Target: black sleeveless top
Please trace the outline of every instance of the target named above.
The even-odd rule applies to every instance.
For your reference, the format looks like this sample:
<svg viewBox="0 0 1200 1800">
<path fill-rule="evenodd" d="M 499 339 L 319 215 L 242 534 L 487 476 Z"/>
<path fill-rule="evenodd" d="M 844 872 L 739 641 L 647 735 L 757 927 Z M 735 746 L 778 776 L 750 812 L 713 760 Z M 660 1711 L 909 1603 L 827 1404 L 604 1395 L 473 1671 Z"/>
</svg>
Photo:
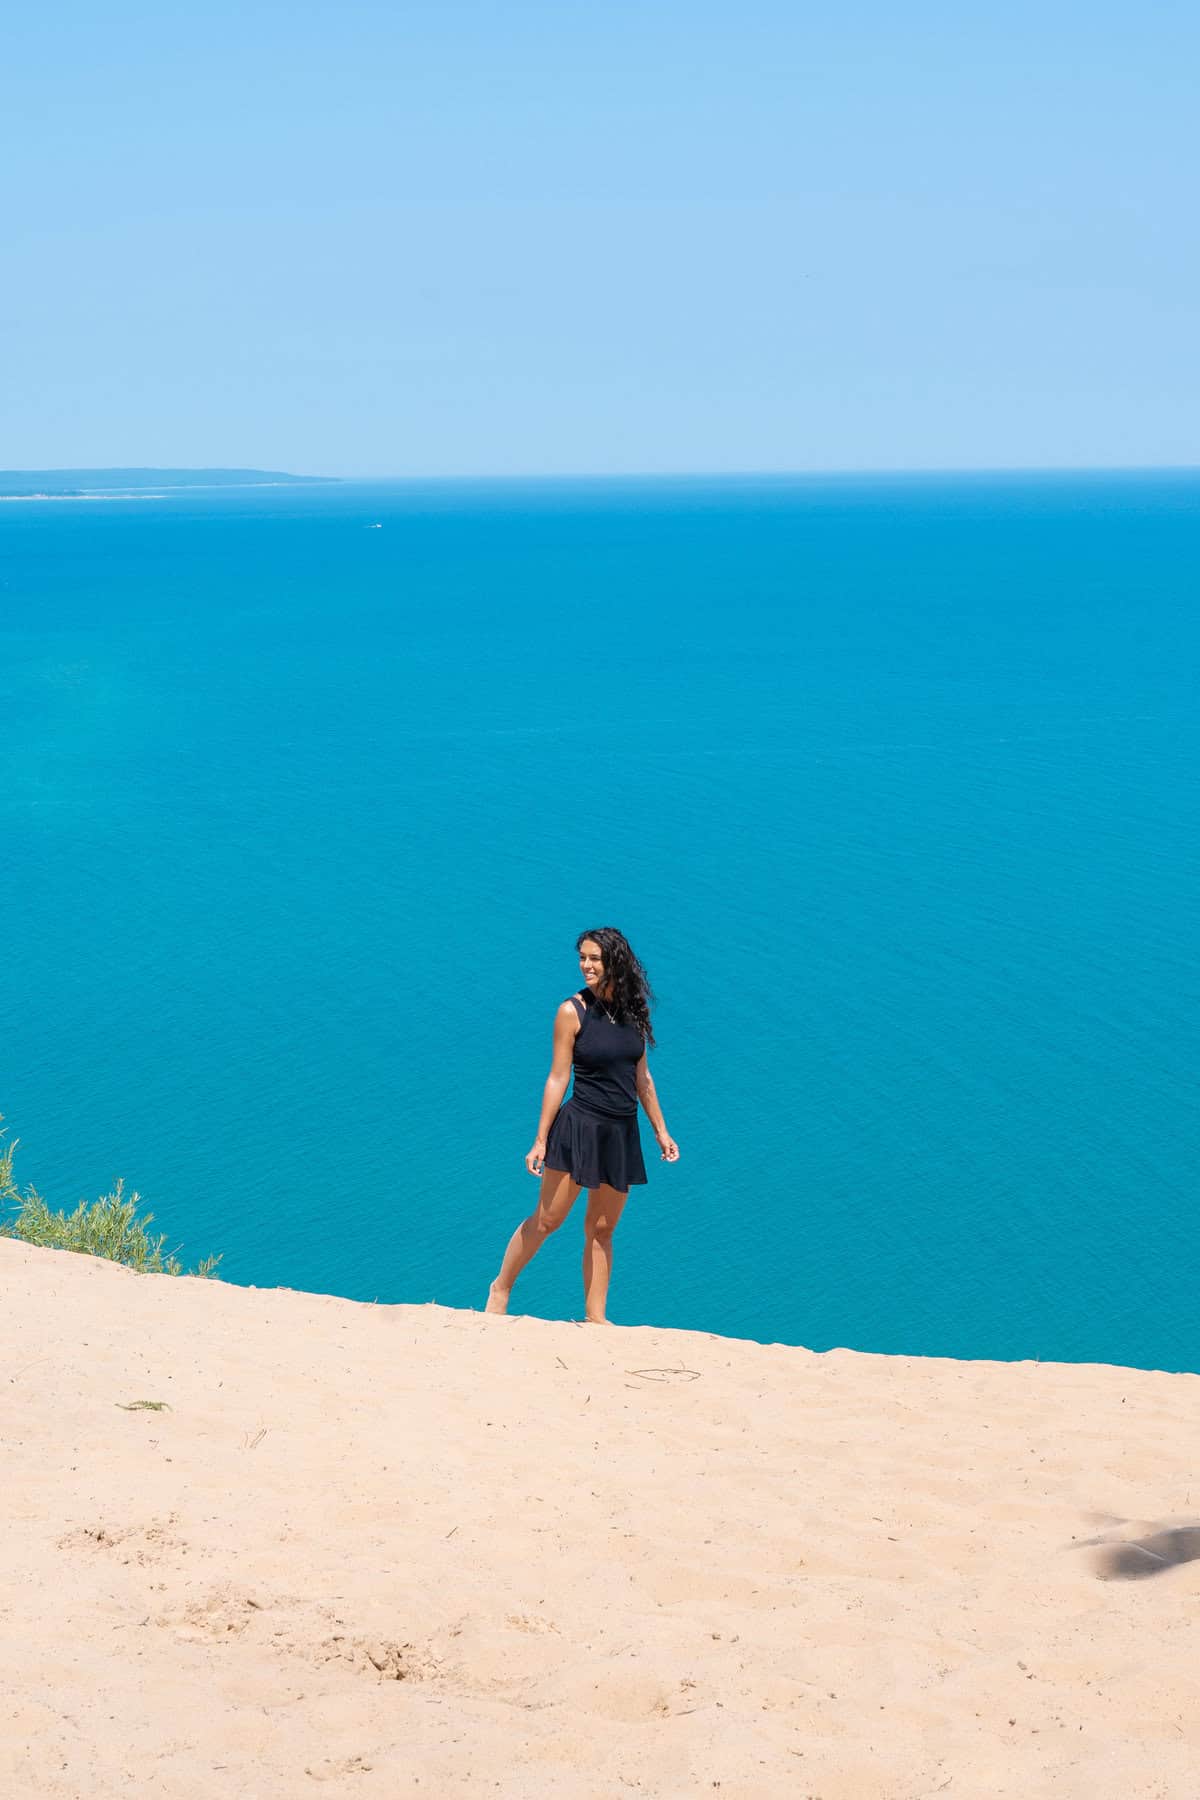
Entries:
<svg viewBox="0 0 1200 1800">
<path fill-rule="evenodd" d="M 646 1049 L 643 1037 L 633 1026 L 613 1022 L 589 991 L 584 997 L 573 995 L 571 999 L 582 1021 L 573 1050 L 573 1089 L 571 1098 L 576 1106 L 586 1111 L 612 1117 L 637 1115 L 636 1067 Z"/>
</svg>

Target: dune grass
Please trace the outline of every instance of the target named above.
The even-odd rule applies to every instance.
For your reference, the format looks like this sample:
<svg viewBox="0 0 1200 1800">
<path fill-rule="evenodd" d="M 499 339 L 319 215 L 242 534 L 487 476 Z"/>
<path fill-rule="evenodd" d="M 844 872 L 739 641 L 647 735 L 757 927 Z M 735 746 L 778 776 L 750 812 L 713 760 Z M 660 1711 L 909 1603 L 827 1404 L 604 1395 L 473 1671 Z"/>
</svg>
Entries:
<svg viewBox="0 0 1200 1800">
<path fill-rule="evenodd" d="M 186 1271 L 174 1251 L 166 1250 L 166 1234 L 150 1235 L 153 1213 L 139 1213 L 141 1198 L 136 1191 L 126 1198 L 123 1181 L 118 1180 L 112 1190 L 92 1203 L 81 1202 L 72 1213 L 55 1212 L 32 1186 L 20 1192 L 13 1181 L 13 1159 L 18 1140 L 0 1144 L 0 1206 L 7 1216 L 0 1217 L 0 1235 L 41 1247 L 56 1248 L 112 1260 L 137 1271 L 213 1278 L 221 1258 L 208 1256 L 193 1269 Z"/>
</svg>

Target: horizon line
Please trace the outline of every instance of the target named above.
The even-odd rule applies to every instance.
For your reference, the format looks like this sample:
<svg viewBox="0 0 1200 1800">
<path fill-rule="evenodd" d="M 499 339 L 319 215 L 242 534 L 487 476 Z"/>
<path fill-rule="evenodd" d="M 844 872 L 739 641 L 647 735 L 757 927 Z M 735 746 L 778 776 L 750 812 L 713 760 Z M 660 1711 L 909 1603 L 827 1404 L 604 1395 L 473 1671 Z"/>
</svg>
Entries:
<svg viewBox="0 0 1200 1800">
<path fill-rule="evenodd" d="M 906 465 L 881 464 L 816 467 L 673 468 L 665 469 L 476 470 L 404 472 L 360 471 L 326 475 L 309 470 L 270 469 L 242 463 L 207 463 L 194 465 L 131 463 L 22 467 L 14 465 L 2 471 L 4 476 L 133 473 L 147 474 L 264 473 L 293 479 L 340 482 L 571 481 L 734 480 L 783 480 L 881 476 L 892 477 L 957 477 L 1023 475 L 1067 476 L 1076 475 L 1200 474 L 1200 463 L 1137 463 Z"/>
<path fill-rule="evenodd" d="M 894 465 L 843 465 L 825 468 L 783 468 L 579 470 L 554 471 L 526 470 L 507 472 L 485 471 L 390 474 L 361 472 L 326 477 L 338 481 L 464 481 L 721 480 L 779 480 L 858 476 L 923 476 L 1145 474 L 1200 474 L 1200 461 L 1189 463 L 1064 464 Z"/>
</svg>

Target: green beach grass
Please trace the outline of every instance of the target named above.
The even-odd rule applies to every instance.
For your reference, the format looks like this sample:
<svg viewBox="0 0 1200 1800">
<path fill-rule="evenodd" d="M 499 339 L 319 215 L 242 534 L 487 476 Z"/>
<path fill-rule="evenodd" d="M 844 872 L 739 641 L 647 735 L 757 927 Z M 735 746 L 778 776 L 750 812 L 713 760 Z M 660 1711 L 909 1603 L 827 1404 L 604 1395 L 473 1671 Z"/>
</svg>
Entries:
<svg viewBox="0 0 1200 1800">
<path fill-rule="evenodd" d="M 60 1249 L 110 1259 L 136 1271 L 213 1278 L 221 1257 L 205 1257 L 194 1269 L 186 1270 L 174 1252 L 166 1250 L 166 1234 L 150 1235 L 154 1214 L 147 1212 L 139 1215 L 140 1197 L 136 1191 L 126 1198 L 123 1180 L 118 1180 L 111 1191 L 90 1204 L 82 1201 L 71 1214 L 53 1210 L 32 1185 L 20 1192 L 13 1181 L 13 1162 L 18 1140 L 0 1146 L 0 1206 L 8 1215 L 0 1219 L 0 1235 L 40 1247 Z"/>
</svg>

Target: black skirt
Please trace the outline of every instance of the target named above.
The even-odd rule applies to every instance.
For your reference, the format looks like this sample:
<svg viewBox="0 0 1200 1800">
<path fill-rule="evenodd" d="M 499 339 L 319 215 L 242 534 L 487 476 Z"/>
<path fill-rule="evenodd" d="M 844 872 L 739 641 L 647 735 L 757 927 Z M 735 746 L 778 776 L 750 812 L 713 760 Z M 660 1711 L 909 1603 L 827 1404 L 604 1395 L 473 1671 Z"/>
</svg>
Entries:
<svg viewBox="0 0 1200 1800">
<path fill-rule="evenodd" d="M 578 1185 L 590 1189 L 604 1184 L 622 1192 L 647 1182 L 636 1114 L 614 1117 L 589 1112 L 578 1106 L 572 1098 L 561 1108 L 554 1121 L 547 1140 L 545 1168 L 567 1171 Z"/>
</svg>

